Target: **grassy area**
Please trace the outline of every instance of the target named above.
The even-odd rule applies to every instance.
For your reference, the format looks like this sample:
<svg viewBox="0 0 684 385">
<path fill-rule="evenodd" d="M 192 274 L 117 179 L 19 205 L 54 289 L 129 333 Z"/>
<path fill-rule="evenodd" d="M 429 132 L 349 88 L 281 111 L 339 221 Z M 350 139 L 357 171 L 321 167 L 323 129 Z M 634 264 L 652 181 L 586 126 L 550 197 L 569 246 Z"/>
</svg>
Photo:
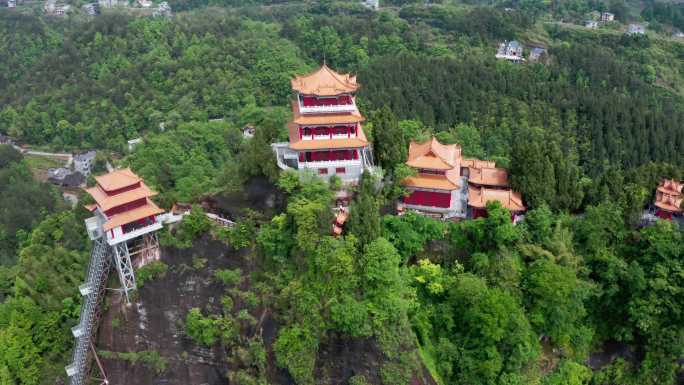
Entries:
<svg viewBox="0 0 684 385">
<path fill-rule="evenodd" d="M 416 343 L 419 348 L 419 354 L 423 363 L 428 370 L 430 374 L 435 381 L 439 385 L 443 385 L 444 383 L 439 374 L 436 366 L 435 359 L 432 354 L 432 348 L 431 343 L 423 347 L 417 340 Z"/>
<path fill-rule="evenodd" d="M 47 180 L 47 169 L 52 168 L 63 167 L 66 163 L 66 161 L 56 158 L 46 157 L 42 156 L 28 155 L 23 155 L 26 162 L 36 178 L 43 181 Z"/>
</svg>

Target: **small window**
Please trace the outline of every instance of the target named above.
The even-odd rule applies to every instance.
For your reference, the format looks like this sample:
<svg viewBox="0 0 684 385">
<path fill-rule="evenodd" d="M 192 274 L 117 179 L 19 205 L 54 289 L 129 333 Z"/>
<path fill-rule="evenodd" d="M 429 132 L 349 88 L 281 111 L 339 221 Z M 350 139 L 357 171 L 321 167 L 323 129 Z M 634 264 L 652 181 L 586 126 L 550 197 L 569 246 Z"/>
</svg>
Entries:
<svg viewBox="0 0 684 385">
<path fill-rule="evenodd" d="M 322 168 L 318 169 L 318 171 L 319 175 L 324 175 L 328 174 L 328 169 L 326 168 Z"/>
<path fill-rule="evenodd" d="M 336 174 L 345 174 L 346 172 L 346 168 L 344 167 L 339 167 L 337 168 L 336 169 Z"/>
</svg>

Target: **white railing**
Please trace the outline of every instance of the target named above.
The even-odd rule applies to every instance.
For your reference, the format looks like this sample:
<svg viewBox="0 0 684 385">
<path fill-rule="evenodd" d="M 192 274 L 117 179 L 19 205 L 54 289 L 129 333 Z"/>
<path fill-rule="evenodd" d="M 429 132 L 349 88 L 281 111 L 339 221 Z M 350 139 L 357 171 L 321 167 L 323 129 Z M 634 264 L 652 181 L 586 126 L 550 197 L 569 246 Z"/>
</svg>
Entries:
<svg viewBox="0 0 684 385">
<path fill-rule="evenodd" d="M 163 227 L 162 222 L 163 218 L 158 215 L 156 223 L 135 230 L 124 234 L 116 234 L 112 237 L 110 232 L 106 232 L 107 236 L 107 243 L 110 245 L 118 244 L 125 241 L 136 238 L 143 235 L 160 229 Z"/>
<path fill-rule="evenodd" d="M 350 104 L 334 105 L 312 106 L 303 106 L 300 100 L 299 109 L 301 113 L 325 113 L 348 112 L 353 112 L 357 110 L 355 103 Z"/>
<path fill-rule="evenodd" d="M 314 168 L 337 167 L 344 167 L 361 166 L 362 163 L 361 159 L 355 159 L 353 160 L 345 160 L 323 161 L 317 161 L 299 162 L 299 168 Z"/>
</svg>

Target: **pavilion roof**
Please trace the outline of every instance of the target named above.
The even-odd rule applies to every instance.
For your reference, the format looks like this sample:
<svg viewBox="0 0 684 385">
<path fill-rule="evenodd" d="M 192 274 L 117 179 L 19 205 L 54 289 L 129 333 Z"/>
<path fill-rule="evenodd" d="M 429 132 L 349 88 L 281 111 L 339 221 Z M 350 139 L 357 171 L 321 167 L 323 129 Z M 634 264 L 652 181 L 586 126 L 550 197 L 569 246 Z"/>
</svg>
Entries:
<svg viewBox="0 0 684 385">
<path fill-rule="evenodd" d="M 461 150 L 460 146 L 456 144 L 446 145 L 442 144 L 435 137 L 422 143 L 411 141 L 409 147 L 408 160 L 406 164 L 415 168 L 420 168 L 442 170 L 449 170 L 455 168 L 459 168 L 460 164 Z"/>
<path fill-rule="evenodd" d="M 499 189 L 491 189 L 484 187 L 469 186 L 468 191 L 468 205 L 477 208 L 485 208 L 487 203 L 491 201 L 496 201 L 501 202 L 502 206 L 513 212 L 518 212 L 526 210 L 525 206 L 523 204 L 521 194 L 508 189 L 503 190 Z"/>
<path fill-rule="evenodd" d="M 103 227 L 105 231 L 145 218 L 165 212 L 154 204 L 151 200 L 147 199 L 147 203 L 140 207 L 114 215 L 106 222 Z"/>
<path fill-rule="evenodd" d="M 664 179 L 660 184 L 657 189 L 657 190 L 667 194 L 673 195 L 677 195 L 683 192 L 684 183 L 675 181 L 674 179 Z"/>
<path fill-rule="evenodd" d="M 505 187 L 509 186 L 507 169 L 484 167 L 481 168 L 469 167 L 469 172 L 468 179 L 470 183 L 479 185 L 499 187 Z"/>
<path fill-rule="evenodd" d="M 496 165 L 494 161 L 483 160 L 477 159 L 465 158 L 463 159 L 462 160 L 462 166 L 466 167 L 481 168 L 494 168 L 497 166 Z"/>
<path fill-rule="evenodd" d="M 306 75 L 297 76 L 291 80 L 292 89 L 303 94 L 307 94 L 323 96 L 329 96 L 338 95 L 344 93 L 355 92 L 359 87 L 356 81 L 356 77 L 349 74 L 341 74 L 331 69 L 324 63 L 320 68 Z"/>
<path fill-rule="evenodd" d="M 405 178 L 401 183 L 405 186 L 409 187 L 430 189 L 451 190 L 459 189 L 460 187 L 457 180 L 451 179 L 444 175 L 424 174 L 418 174 L 418 175 Z"/>
<path fill-rule="evenodd" d="M 140 186 L 136 188 L 114 195 L 108 195 L 99 185 L 85 190 L 95 199 L 95 201 L 102 211 L 106 211 L 112 208 L 119 206 L 145 198 L 151 197 L 158 194 L 143 183 L 145 182 L 140 182 Z"/>
<path fill-rule="evenodd" d="M 672 179 L 664 179 L 658 187 L 656 193 L 655 206 L 663 210 L 674 213 L 682 213 L 683 211 L 681 207 L 684 196 L 683 191 L 684 183 L 676 181 Z"/>
<path fill-rule="evenodd" d="M 107 174 L 95 177 L 96 182 L 103 190 L 108 192 L 128 187 L 143 180 L 130 170 L 130 168 L 126 168 L 113 171 Z"/>
</svg>

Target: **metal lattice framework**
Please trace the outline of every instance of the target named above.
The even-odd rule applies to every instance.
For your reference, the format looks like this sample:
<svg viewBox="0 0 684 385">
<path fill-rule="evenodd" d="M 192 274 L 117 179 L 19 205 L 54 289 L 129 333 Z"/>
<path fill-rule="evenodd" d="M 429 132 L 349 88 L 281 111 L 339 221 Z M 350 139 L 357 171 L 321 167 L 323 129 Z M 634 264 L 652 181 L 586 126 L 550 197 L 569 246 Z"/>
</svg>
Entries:
<svg viewBox="0 0 684 385">
<path fill-rule="evenodd" d="M 72 329 L 72 333 L 76 339 L 72 362 L 65 370 L 70 377 L 70 385 L 81 385 L 85 384 L 89 371 L 90 354 L 94 354 L 91 343 L 92 338 L 96 331 L 101 313 L 100 304 L 106 288 L 106 283 L 111 265 L 111 249 L 101 237 L 100 239 L 95 239 L 88 268 L 86 282 L 78 287 L 83 297 L 79 324 Z"/>
<path fill-rule="evenodd" d="M 83 385 L 87 382 L 90 371 L 91 357 L 96 360 L 102 377 L 100 381 L 104 384 L 108 383 L 103 368 L 99 361 L 93 344 L 93 340 L 97 331 L 102 309 L 100 305 L 105 293 L 107 279 L 113 262 L 115 266 L 121 283 L 121 291 L 125 294 L 126 300 L 130 303 L 130 292 L 136 289 L 136 283 L 132 257 L 137 256 L 140 262 L 144 264 L 159 257 L 159 245 L 156 233 L 149 233 L 136 240 L 132 241 L 132 253 L 127 242 L 123 242 L 109 246 L 102 235 L 95 239 L 87 272 L 86 282 L 79 287 L 83 300 L 80 316 L 79 324 L 72 329 L 72 333 L 76 339 L 72 363 L 66 367 L 67 374 L 70 378 L 70 385 Z"/>
<path fill-rule="evenodd" d="M 130 302 L 130 292 L 136 289 L 136 281 L 130 253 L 126 242 L 122 242 L 112 246 L 114 253 L 114 261 L 121 283 L 121 290 L 124 292 L 127 302 Z"/>
</svg>

